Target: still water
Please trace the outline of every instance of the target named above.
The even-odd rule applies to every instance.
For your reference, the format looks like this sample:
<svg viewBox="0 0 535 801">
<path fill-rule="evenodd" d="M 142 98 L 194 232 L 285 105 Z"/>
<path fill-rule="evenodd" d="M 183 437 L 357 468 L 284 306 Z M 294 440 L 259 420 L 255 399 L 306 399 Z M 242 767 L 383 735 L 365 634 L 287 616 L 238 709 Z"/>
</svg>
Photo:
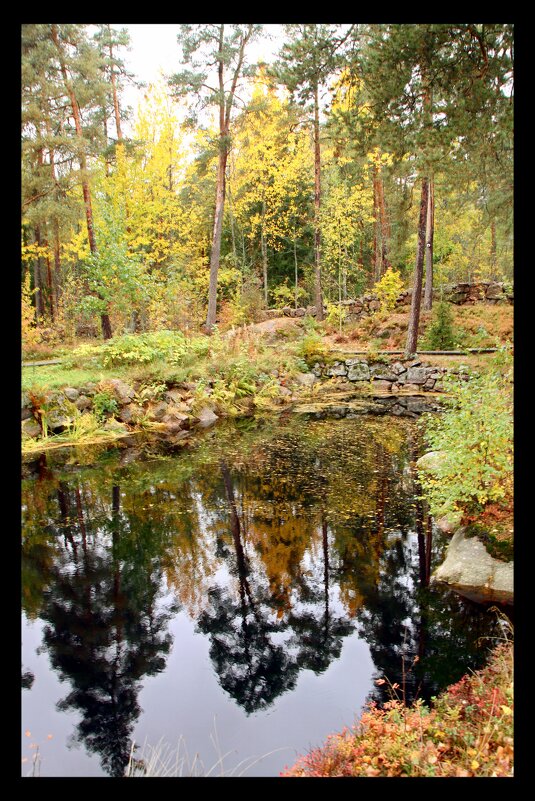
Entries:
<svg viewBox="0 0 535 801">
<path fill-rule="evenodd" d="M 428 581 L 445 547 L 418 497 L 413 463 L 420 453 L 416 423 L 393 417 L 305 421 L 302 417 L 284 416 L 274 422 L 247 420 L 214 428 L 188 444 L 136 438 L 116 444 L 54 451 L 23 464 L 22 623 L 22 776 L 123 776 L 134 742 L 136 759 L 156 749 L 162 757 L 159 773 L 274 776 L 333 732 L 353 724 L 367 701 L 388 701 L 388 683 L 376 685 L 378 677 L 399 683 L 406 700 L 428 698 L 482 663 L 500 626 L 496 614 Z"/>
</svg>

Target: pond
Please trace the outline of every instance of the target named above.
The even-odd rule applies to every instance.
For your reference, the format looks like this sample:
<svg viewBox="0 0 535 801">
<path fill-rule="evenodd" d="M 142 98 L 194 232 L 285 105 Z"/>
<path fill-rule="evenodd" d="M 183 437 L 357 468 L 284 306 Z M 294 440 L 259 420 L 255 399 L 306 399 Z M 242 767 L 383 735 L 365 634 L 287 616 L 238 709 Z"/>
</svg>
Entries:
<svg viewBox="0 0 535 801">
<path fill-rule="evenodd" d="M 406 700 L 431 698 L 470 669 L 481 667 L 500 627 L 497 613 L 428 582 L 446 547 L 419 498 L 413 463 L 420 453 L 417 423 L 393 416 L 346 419 L 311 419 L 289 414 L 270 421 L 251 419 L 220 425 L 184 444 L 155 437 L 133 437 L 115 444 L 51 451 L 23 464 L 22 501 L 22 776 L 122 776 L 131 756 L 146 759 L 151 749 L 162 758 L 158 774 L 275 776 L 301 754 L 323 742 L 328 735 L 354 723 L 368 700 L 388 701 L 390 684 L 397 682 Z"/>
</svg>

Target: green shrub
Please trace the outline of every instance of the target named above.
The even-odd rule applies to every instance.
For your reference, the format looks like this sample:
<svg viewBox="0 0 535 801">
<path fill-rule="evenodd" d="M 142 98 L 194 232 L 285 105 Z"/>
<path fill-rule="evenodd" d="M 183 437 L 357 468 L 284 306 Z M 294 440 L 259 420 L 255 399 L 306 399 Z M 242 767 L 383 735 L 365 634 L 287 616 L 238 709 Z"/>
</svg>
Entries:
<svg viewBox="0 0 535 801">
<path fill-rule="evenodd" d="M 328 351 L 323 342 L 322 338 L 318 335 L 314 333 L 308 333 L 299 344 L 296 354 L 298 358 L 303 360 L 310 368 L 317 362 L 324 362 L 328 355 Z"/>
<path fill-rule="evenodd" d="M 422 342 L 422 349 L 429 350 L 447 350 L 454 349 L 458 338 L 453 323 L 453 315 L 450 302 L 445 301 L 441 301 L 433 308 L 433 317 L 431 323 L 428 327 Z"/>
<path fill-rule="evenodd" d="M 488 503 L 505 499 L 512 491 L 513 439 L 512 359 L 511 351 L 505 348 L 497 354 L 489 369 L 479 375 L 473 374 L 466 380 L 451 375 L 444 383 L 449 396 L 445 398 L 446 409 L 443 414 L 424 417 L 425 437 L 430 450 L 444 452 L 444 456 L 432 471 L 420 470 L 421 485 L 429 502 L 431 514 L 435 516 L 458 512 L 469 514 L 477 513 Z"/>
<path fill-rule="evenodd" d="M 112 394 L 106 391 L 102 391 L 95 394 L 93 398 L 93 412 L 99 421 L 102 421 L 110 415 L 114 415 L 118 410 L 118 405 L 116 400 L 112 395 Z"/>
</svg>

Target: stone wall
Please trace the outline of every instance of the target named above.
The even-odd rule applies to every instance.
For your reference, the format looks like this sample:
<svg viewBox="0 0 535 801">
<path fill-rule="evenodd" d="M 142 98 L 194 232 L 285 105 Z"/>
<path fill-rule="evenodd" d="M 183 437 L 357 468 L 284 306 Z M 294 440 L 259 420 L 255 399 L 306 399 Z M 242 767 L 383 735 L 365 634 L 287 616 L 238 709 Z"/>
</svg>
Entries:
<svg viewBox="0 0 535 801">
<path fill-rule="evenodd" d="M 443 368 L 429 365 L 417 359 L 399 360 L 392 363 L 384 362 L 375 362 L 358 357 L 339 358 L 330 364 L 324 364 L 316 363 L 312 369 L 317 378 L 328 378 L 339 377 L 364 388 L 368 383 L 373 391 L 388 392 L 417 392 L 442 391 L 442 381 L 447 370 Z"/>
<path fill-rule="evenodd" d="M 506 303 L 512 304 L 514 300 L 513 288 L 502 282 L 486 282 L 469 283 L 465 282 L 446 286 L 441 290 L 434 290 L 433 297 L 439 301 L 441 294 L 445 300 L 458 305 L 473 304 L 477 302 L 483 302 L 491 304 Z M 345 309 L 349 320 L 356 320 L 372 314 L 381 307 L 377 296 L 370 294 L 366 294 L 359 299 L 342 301 L 342 305 Z M 265 319 L 271 319 L 282 316 L 297 317 L 316 316 L 316 306 L 294 308 L 290 307 L 284 307 L 280 309 L 270 309 L 262 313 Z M 412 288 L 401 293 L 396 302 L 398 308 L 410 305 L 412 297 Z"/>
</svg>

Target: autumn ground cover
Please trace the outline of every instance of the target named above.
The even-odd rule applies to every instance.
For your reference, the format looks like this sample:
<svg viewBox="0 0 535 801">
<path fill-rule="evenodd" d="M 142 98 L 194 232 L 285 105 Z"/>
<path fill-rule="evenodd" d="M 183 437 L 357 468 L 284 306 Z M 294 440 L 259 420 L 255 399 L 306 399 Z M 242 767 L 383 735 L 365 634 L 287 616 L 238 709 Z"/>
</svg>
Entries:
<svg viewBox="0 0 535 801">
<path fill-rule="evenodd" d="M 356 725 L 330 736 L 325 744 L 303 756 L 292 766 L 287 768 L 281 775 L 287 777 L 507 777 L 513 776 L 513 643 L 507 640 L 496 645 L 486 667 L 472 674 L 466 675 L 427 705 L 419 700 L 405 707 L 396 684 L 391 685 L 392 699 L 381 708 L 372 703 L 366 708 Z M 379 679 L 384 684 L 388 679 Z"/>
</svg>

